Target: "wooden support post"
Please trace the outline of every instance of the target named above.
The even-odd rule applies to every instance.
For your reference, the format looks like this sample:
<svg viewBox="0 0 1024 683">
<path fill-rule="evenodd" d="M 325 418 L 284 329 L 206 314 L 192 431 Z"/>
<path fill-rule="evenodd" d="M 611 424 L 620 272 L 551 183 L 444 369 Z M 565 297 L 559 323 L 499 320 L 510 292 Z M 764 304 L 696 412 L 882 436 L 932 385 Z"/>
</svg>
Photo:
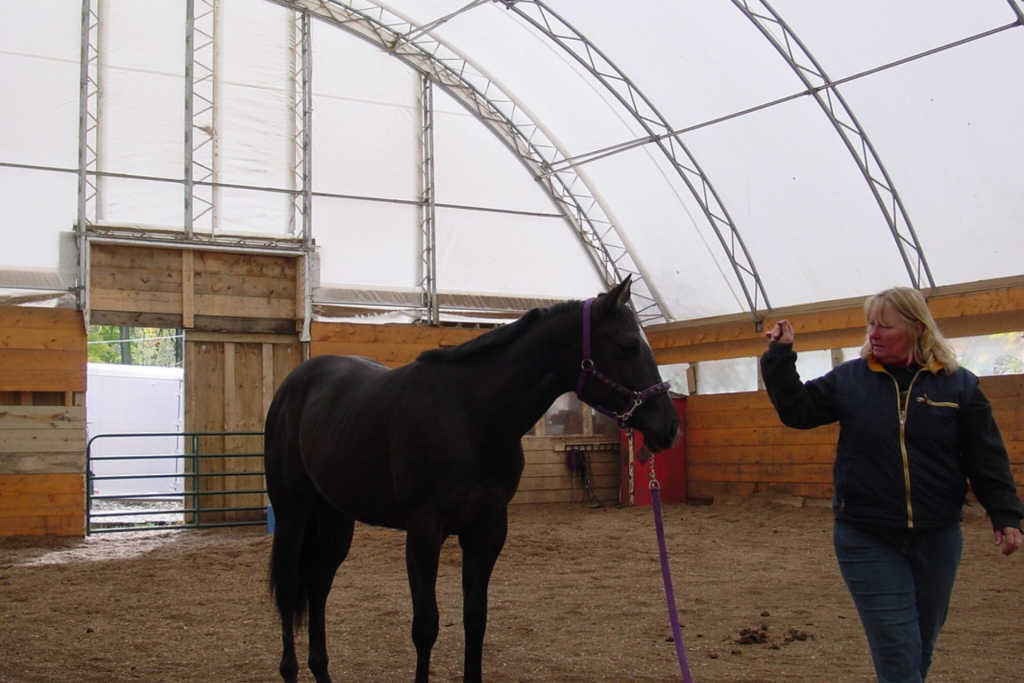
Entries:
<svg viewBox="0 0 1024 683">
<path fill-rule="evenodd" d="M 195 321 L 194 298 L 194 274 L 193 251 L 186 249 L 181 251 L 182 271 L 182 326 L 185 330 L 194 328 Z"/>
</svg>

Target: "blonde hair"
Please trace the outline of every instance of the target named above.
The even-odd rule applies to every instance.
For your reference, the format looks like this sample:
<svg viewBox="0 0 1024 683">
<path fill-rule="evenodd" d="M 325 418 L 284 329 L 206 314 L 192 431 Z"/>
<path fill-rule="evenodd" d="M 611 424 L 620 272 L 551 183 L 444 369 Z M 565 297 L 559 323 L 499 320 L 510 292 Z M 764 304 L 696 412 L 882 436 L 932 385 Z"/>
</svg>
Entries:
<svg viewBox="0 0 1024 683">
<path fill-rule="evenodd" d="M 863 306 L 866 319 L 875 319 L 884 312 L 890 310 L 895 311 L 903 320 L 914 338 L 913 351 L 913 361 L 924 366 L 935 360 L 948 375 L 958 370 L 959 364 L 953 346 L 941 333 L 927 306 L 925 298 L 918 290 L 907 287 L 893 287 L 868 298 Z M 867 359 L 870 355 L 870 343 L 866 340 L 860 352 L 862 358 Z M 923 325 L 923 331 L 917 336 L 915 328 L 917 322 Z"/>
</svg>

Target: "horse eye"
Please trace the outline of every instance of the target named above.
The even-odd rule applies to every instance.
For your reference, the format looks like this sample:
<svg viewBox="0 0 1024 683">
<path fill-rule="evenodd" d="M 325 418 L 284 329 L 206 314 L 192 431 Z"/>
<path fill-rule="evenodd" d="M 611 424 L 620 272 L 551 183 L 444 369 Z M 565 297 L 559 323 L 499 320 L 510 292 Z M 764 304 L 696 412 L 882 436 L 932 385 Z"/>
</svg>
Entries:
<svg viewBox="0 0 1024 683">
<path fill-rule="evenodd" d="M 634 339 L 629 341 L 626 341 L 619 344 L 619 348 L 621 353 L 626 356 L 635 356 L 639 354 L 641 349 L 640 343 Z"/>
</svg>

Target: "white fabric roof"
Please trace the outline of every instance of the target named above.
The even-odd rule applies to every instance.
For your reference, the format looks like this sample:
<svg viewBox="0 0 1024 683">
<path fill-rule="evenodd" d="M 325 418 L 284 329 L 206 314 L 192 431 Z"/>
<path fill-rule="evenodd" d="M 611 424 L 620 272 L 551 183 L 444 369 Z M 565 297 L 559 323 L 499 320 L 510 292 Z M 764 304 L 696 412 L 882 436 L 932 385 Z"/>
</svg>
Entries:
<svg viewBox="0 0 1024 683">
<path fill-rule="evenodd" d="M 436 203 L 436 289 L 439 293 L 555 299 L 588 297 L 628 273 L 636 273 L 645 320 L 686 320 L 860 296 L 894 284 L 947 285 L 1023 274 L 1024 158 L 1024 5 L 1018 0 L 923 0 L 679 2 L 399 0 L 372 2 L 197 0 L 194 53 L 188 48 L 185 0 L 91 0 L 96 82 L 86 153 L 96 190 L 85 206 L 91 224 L 185 230 L 186 132 L 193 132 L 193 164 L 210 160 L 209 176 L 198 173 L 193 230 L 197 236 L 301 236 L 292 194 L 302 189 L 296 150 L 296 19 L 308 11 L 311 21 L 310 230 L 319 252 L 320 294 L 358 289 L 415 292 L 423 286 L 421 70 L 433 77 L 433 198 Z M 5 1 L 0 6 L 0 171 L 1 271 L 64 271 L 79 209 L 82 0 Z M 186 61 L 195 56 L 193 118 L 186 116 Z"/>
</svg>

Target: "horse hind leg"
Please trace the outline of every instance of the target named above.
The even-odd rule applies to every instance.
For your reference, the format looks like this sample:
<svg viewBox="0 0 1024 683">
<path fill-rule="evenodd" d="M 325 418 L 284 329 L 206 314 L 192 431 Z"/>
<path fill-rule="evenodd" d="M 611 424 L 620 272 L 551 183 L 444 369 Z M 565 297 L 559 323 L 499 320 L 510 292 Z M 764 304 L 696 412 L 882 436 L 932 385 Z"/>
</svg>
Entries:
<svg viewBox="0 0 1024 683">
<path fill-rule="evenodd" d="M 295 649 L 295 628 L 304 621 L 306 610 L 306 588 L 302 579 L 299 562 L 309 510 L 307 505 L 305 510 L 287 509 L 280 505 L 275 507 L 276 517 L 270 564 L 270 586 L 281 621 L 282 645 L 282 656 L 279 666 L 279 672 L 285 683 L 297 683 L 298 665 Z"/>
<path fill-rule="evenodd" d="M 308 602 L 309 667 L 317 683 L 332 683 L 328 670 L 329 660 L 326 643 L 326 604 L 337 570 L 349 552 L 354 530 L 354 519 L 339 512 L 323 499 L 318 499 L 306 527 L 300 564 Z"/>
</svg>

